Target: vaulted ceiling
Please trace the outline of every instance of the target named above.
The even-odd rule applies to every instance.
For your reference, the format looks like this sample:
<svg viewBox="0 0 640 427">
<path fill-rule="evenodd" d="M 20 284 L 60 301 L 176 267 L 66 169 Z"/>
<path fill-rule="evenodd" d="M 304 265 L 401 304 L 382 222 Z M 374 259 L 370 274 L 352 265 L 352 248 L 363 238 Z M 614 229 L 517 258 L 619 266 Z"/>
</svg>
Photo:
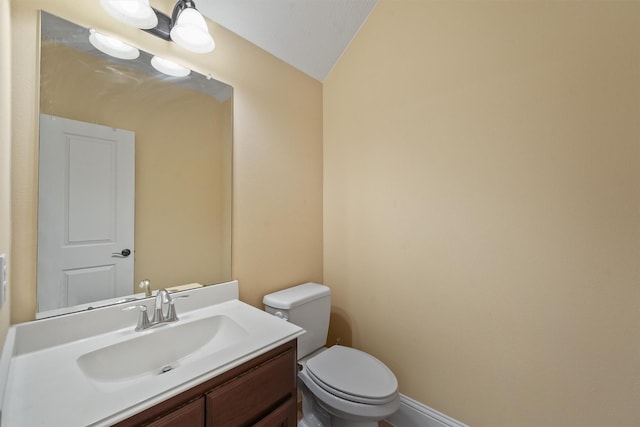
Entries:
<svg viewBox="0 0 640 427">
<path fill-rule="evenodd" d="M 197 7 L 203 15 L 319 81 L 324 81 L 375 5 L 378 0 L 196 0 Z"/>
</svg>

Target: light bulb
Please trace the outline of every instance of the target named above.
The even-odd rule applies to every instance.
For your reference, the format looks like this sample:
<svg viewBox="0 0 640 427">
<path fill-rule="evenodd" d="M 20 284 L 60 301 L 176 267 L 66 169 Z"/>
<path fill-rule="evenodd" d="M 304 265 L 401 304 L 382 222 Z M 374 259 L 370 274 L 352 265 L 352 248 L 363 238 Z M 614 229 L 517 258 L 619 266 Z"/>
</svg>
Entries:
<svg viewBox="0 0 640 427">
<path fill-rule="evenodd" d="M 197 10 L 192 8 L 185 8 L 178 16 L 175 23 L 170 32 L 170 36 L 173 41 L 180 46 L 190 51 L 197 53 L 206 53 L 212 51 L 215 47 L 215 43 L 212 37 L 209 33 L 205 20 Z"/>
<path fill-rule="evenodd" d="M 143 29 L 150 29 L 156 27 L 158 23 L 157 17 L 154 11 L 150 6 L 148 0 L 100 0 L 102 7 L 113 17 L 126 24 Z"/>
<path fill-rule="evenodd" d="M 90 43 L 97 49 L 104 53 L 117 58 L 129 60 L 137 58 L 140 54 L 138 49 L 123 42 L 115 38 L 97 32 L 93 29 L 91 29 L 89 39 Z"/>
<path fill-rule="evenodd" d="M 184 77 L 190 74 L 191 70 L 176 63 L 172 61 L 156 56 L 151 59 L 151 65 L 157 70 L 165 74 L 176 77 Z"/>
</svg>

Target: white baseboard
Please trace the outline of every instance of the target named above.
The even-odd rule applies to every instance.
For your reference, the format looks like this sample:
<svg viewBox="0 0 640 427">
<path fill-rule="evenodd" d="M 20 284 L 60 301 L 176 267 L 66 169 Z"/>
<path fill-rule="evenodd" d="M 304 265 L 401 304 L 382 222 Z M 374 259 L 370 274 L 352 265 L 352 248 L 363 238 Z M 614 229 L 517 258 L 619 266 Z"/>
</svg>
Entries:
<svg viewBox="0 0 640 427">
<path fill-rule="evenodd" d="M 401 402 L 399 410 L 387 419 L 388 422 L 397 427 L 470 427 L 458 421 L 429 407 L 406 396 L 401 394 L 400 397 Z"/>
</svg>

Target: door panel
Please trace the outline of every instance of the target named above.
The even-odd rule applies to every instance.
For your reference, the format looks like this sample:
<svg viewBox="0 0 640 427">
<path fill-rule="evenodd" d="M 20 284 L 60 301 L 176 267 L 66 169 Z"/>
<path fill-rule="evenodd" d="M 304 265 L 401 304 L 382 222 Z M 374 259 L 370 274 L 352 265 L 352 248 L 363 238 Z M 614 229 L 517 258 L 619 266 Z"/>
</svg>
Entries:
<svg viewBox="0 0 640 427">
<path fill-rule="evenodd" d="M 62 280 L 63 292 L 68 297 L 64 303 L 68 306 L 83 304 L 95 301 L 98 299 L 106 299 L 110 298 L 116 293 L 115 284 L 115 279 L 116 273 L 114 264 L 109 266 L 91 267 L 87 268 L 63 271 L 63 276 Z"/>
<path fill-rule="evenodd" d="M 116 213 L 115 201 L 117 170 L 116 153 L 117 145 L 110 141 L 84 138 L 73 135 L 68 135 L 68 187 L 66 193 L 68 197 L 68 218 L 65 224 L 68 230 L 67 237 L 67 244 L 105 243 L 112 242 L 116 239 L 115 232 Z"/>
</svg>

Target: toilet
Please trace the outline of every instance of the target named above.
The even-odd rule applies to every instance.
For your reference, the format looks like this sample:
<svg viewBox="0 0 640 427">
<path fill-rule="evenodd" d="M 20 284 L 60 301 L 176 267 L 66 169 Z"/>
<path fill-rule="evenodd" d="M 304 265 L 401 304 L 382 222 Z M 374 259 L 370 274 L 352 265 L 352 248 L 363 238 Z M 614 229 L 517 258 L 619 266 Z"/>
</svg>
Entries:
<svg viewBox="0 0 640 427">
<path fill-rule="evenodd" d="M 331 306 L 331 291 L 327 286 L 314 283 L 306 283 L 266 295 L 263 300 L 267 312 L 302 327 L 307 332 L 298 338 L 297 351 L 298 361 L 302 367 L 298 375 L 298 384 L 302 395 L 303 419 L 298 423 L 298 427 L 377 427 L 379 421 L 388 417 L 398 410 L 400 403 L 397 380 L 391 370 L 375 357 L 359 350 L 339 345 L 326 348 L 325 344 L 327 336 Z"/>
</svg>

